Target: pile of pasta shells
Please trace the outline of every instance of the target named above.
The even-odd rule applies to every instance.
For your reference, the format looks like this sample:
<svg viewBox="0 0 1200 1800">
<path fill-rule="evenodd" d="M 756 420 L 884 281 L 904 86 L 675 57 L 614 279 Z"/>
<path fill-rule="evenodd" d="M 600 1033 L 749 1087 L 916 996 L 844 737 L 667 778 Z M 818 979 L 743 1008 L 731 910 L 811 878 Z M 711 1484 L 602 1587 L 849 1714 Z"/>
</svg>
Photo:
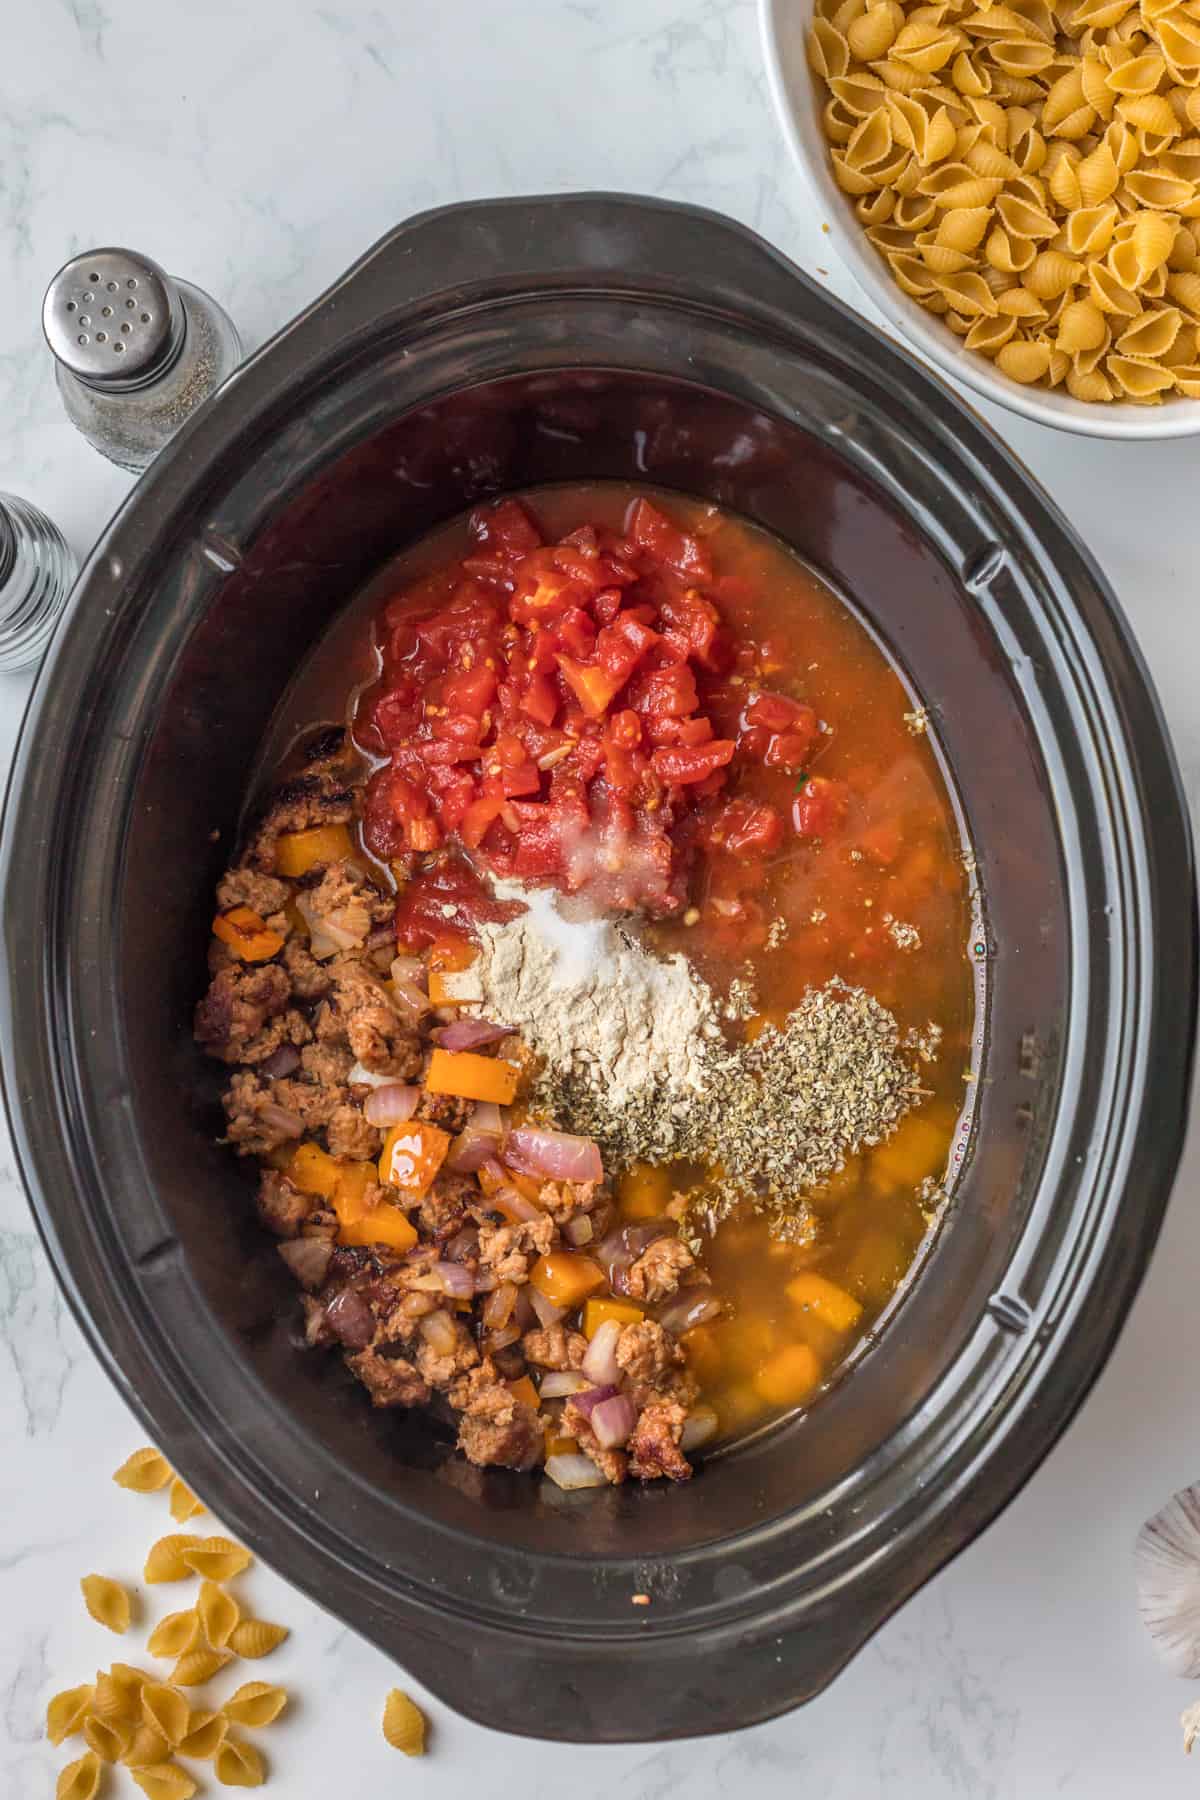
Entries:
<svg viewBox="0 0 1200 1800">
<path fill-rule="evenodd" d="M 1079 401 L 1158 404 L 1171 396 L 1200 397 L 1200 0 L 1089 0 L 1052 6 L 1040 0 L 942 0 L 932 5 L 893 0 L 819 0 L 808 43 L 810 64 L 823 89 L 823 119 L 835 178 L 900 288 L 1015 382 L 1064 388 Z"/>
</svg>

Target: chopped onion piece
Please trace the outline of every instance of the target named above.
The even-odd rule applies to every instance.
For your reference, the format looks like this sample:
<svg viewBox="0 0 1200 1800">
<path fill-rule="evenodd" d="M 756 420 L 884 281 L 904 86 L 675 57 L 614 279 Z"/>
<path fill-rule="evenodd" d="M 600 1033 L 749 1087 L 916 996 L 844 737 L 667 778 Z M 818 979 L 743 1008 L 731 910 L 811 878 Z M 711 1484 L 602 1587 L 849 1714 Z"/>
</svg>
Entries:
<svg viewBox="0 0 1200 1800">
<path fill-rule="evenodd" d="M 564 1453 L 549 1457 L 545 1464 L 545 1474 L 560 1488 L 567 1491 L 607 1485 L 607 1478 L 589 1458 L 579 1453 Z"/>
<path fill-rule="evenodd" d="M 412 981 L 420 987 L 425 985 L 427 980 L 426 966 L 420 958 L 404 956 L 396 956 L 391 963 L 391 975 L 393 980 L 403 979 Z"/>
<path fill-rule="evenodd" d="M 506 1280 L 489 1296 L 482 1309 L 481 1316 L 483 1324 L 487 1329 L 497 1331 L 508 1325 L 516 1301 L 518 1290 L 515 1284 Z"/>
<path fill-rule="evenodd" d="M 301 1237 L 278 1245 L 279 1253 L 295 1278 L 307 1289 L 314 1290 L 320 1287 L 324 1282 L 334 1250 L 333 1242 L 327 1238 L 317 1237 L 307 1238 Z"/>
<path fill-rule="evenodd" d="M 680 1447 L 686 1454 L 700 1447 L 715 1436 L 719 1428 L 718 1415 L 712 1407 L 702 1405 L 694 1408 L 689 1413 L 684 1423 L 680 1440 Z"/>
<path fill-rule="evenodd" d="M 375 1332 L 375 1320 L 368 1304 L 361 1294 L 351 1288 L 344 1288 L 332 1299 L 326 1309 L 325 1318 L 328 1327 L 347 1348 L 360 1351 L 369 1344 Z"/>
<path fill-rule="evenodd" d="M 627 1442 L 636 1424 L 637 1412 L 632 1400 L 628 1395 L 618 1394 L 596 1405 L 592 1411 L 590 1420 L 591 1428 L 601 1446 L 607 1449 L 619 1448 Z"/>
<path fill-rule="evenodd" d="M 432 1266 L 432 1270 L 438 1277 L 445 1292 L 457 1299 L 471 1299 L 476 1291 L 475 1277 L 471 1270 L 461 1263 L 455 1261 L 445 1260 L 436 1262 Z"/>
<path fill-rule="evenodd" d="M 477 1171 L 485 1161 L 494 1158 L 503 1143 L 506 1127 L 499 1106 L 489 1102 L 479 1102 L 476 1106 L 464 1129 L 455 1139 L 447 1156 L 447 1167 L 459 1173 L 472 1173 Z"/>
<path fill-rule="evenodd" d="M 357 1085 L 378 1088 L 394 1085 L 397 1079 L 393 1074 L 381 1074 L 368 1070 L 359 1062 L 355 1062 L 346 1077 L 347 1084 L 353 1086 Z"/>
<path fill-rule="evenodd" d="M 394 1002 L 397 1010 L 400 1014 L 415 1023 L 431 1010 L 431 1004 L 427 995 L 412 978 L 393 976 L 392 985 Z"/>
<path fill-rule="evenodd" d="M 515 1188 L 505 1186 L 498 1189 L 488 1197 L 487 1204 L 491 1209 L 499 1212 L 511 1223 L 531 1222 L 546 1216 L 538 1206 L 519 1193 Z"/>
<path fill-rule="evenodd" d="M 365 1101 L 363 1111 L 368 1123 L 379 1128 L 386 1128 L 404 1123 L 413 1116 L 421 1097 L 421 1089 L 415 1086 L 392 1082 L 384 1086 L 374 1088 Z"/>
<path fill-rule="evenodd" d="M 593 1224 L 590 1215 L 582 1214 L 567 1221 L 563 1228 L 564 1234 L 570 1243 L 577 1248 L 590 1243 L 594 1236 Z"/>
<path fill-rule="evenodd" d="M 484 1019 L 470 1018 L 458 1018 L 449 1024 L 435 1029 L 431 1036 L 447 1051 L 474 1050 L 497 1043 L 510 1035 L 509 1028 Z"/>
<path fill-rule="evenodd" d="M 575 1370 L 549 1371 L 542 1379 L 539 1390 L 539 1399 L 546 1400 L 562 1398 L 587 1390 L 590 1384 L 587 1379 Z"/>
<path fill-rule="evenodd" d="M 261 1107 L 258 1115 L 261 1121 L 284 1138 L 298 1138 L 303 1135 L 304 1127 L 303 1122 L 297 1114 L 273 1103 L 268 1102 Z"/>
<path fill-rule="evenodd" d="M 422 1318 L 419 1323 L 420 1332 L 437 1356 L 451 1355 L 456 1349 L 458 1338 L 454 1323 L 447 1313 L 439 1310 Z"/>
<path fill-rule="evenodd" d="M 471 1222 L 458 1231 L 445 1245 L 443 1254 L 447 1260 L 457 1263 L 461 1263 L 477 1256 L 479 1247 L 479 1231 L 477 1225 Z"/>
<path fill-rule="evenodd" d="M 565 1309 L 556 1305 L 537 1289 L 530 1286 L 528 1293 L 532 1306 L 543 1329 L 548 1330 L 565 1316 Z"/>
<path fill-rule="evenodd" d="M 517 1342 L 521 1335 L 519 1328 L 514 1325 L 507 1325 L 488 1334 L 484 1340 L 484 1348 L 490 1354 L 495 1355 L 512 1344 Z"/>
<path fill-rule="evenodd" d="M 617 1390 L 613 1385 L 595 1386 L 579 1392 L 574 1397 L 574 1404 L 583 1416 L 589 1419 L 595 1406 L 614 1396 Z"/>
<path fill-rule="evenodd" d="M 582 1371 L 594 1385 L 601 1386 L 616 1383 L 620 1377 L 620 1370 L 616 1355 L 616 1347 L 621 1335 L 622 1325 L 618 1320 L 607 1319 L 600 1324 L 590 1342 L 581 1364 Z"/>
<path fill-rule="evenodd" d="M 600 1181 L 604 1174 L 599 1148 L 592 1139 L 559 1132 L 522 1126 L 510 1133 L 505 1149 L 505 1160 L 511 1168 L 523 1173 L 577 1181 Z"/>
<path fill-rule="evenodd" d="M 365 939 L 365 931 L 350 929 L 338 922 L 337 915 L 324 914 L 314 907 L 311 894 L 297 895 L 296 904 L 308 927 L 310 936 L 309 949 L 314 959 L 325 960 L 340 952 L 361 946 Z"/>
<path fill-rule="evenodd" d="M 720 1315 L 724 1310 L 724 1303 L 712 1293 L 710 1287 L 686 1290 L 676 1296 L 658 1311 L 658 1321 L 664 1329 L 678 1336 L 698 1325 L 706 1323 Z"/>
<path fill-rule="evenodd" d="M 300 1053 L 294 1044 L 286 1043 L 281 1045 L 260 1065 L 262 1074 L 271 1079 L 281 1079 L 293 1073 L 300 1063 Z"/>
</svg>

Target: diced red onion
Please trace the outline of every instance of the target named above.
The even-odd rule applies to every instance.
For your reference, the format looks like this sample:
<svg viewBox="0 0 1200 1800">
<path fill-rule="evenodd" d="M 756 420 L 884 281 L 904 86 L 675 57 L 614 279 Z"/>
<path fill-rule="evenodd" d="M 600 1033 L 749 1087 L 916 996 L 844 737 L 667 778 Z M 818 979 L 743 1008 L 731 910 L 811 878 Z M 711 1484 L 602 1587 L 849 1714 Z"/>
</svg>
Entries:
<svg viewBox="0 0 1200 1800">
<path fill-rule="evenodd" d="M 566 1491 L 599 1487 L 607 1484 L 607 1478 L 589 1458 L 579 1453 L 564 1453 L 549 1457 L 545 1464 L 545 1473 L 558 1487 Z"/>
<path fill-rule="evenodd" d="M 278 1245 L 280 1255 L 297 1281 L 307 1289 L 314 1290 L 322 1285 L 326 1277 L 334 1248 L 332 1241 L 326 1238 L 316 1237 L 307 1238 L 301 1237 Z"/>
<path fill-rule="evenodd" d="M 373 950 L 380 949 L 393 943 L 395 938 L 395 927 L 391 921 L 372 928 L 367 939 L 367 947 Z"/>
<path fill-rule="evenodd" d="M 619 1394 L 596 1405 L 591 1412 L 590 1421 L 591 1428 L 601 1446 L 607 1449 L 619 1448 L 627 1442 L 636 1424 L 637 1412 L 633 1402 L 628 1395 Z"/>
<path fill-rule="evenodd" d="M 431 1010 L 429 998 L 413 979 L 393 975 L 392 985 L 394 1001 L 398 1012 L 414 1023 L 418 1021 Z"/>
<path fill-rule="evenodd" d="M 345 1288 L 333 1298 L 326 1309 L 326 1323 L 345 1347 L 355 1350 L 363 1349 L 370 1343 L 375 1331 L 375 1321 L 367 1302 L 353 1288 Z"/>
<path fill-rule="evenodd" d="M 475 1050 L 499 1042 L 510 1034 L 510 1028 L 479 1018 L 456 1018 L 452 1023 L 435 1029 L 431 1035 L 442 1047 L 449 1051 Z"/>
<path fill-rule="evenodd" d="M 559 1132 L 523 1126 L 510 1133 L 505 1148 L 505 1160 L 511 1168 L 522 1173 L 579 1181 L 600 1181 L 604 1174 L 599 1148 L 592 1139 Z"/>
<path fill-rule="evenodd" d="M 601 1385 L 582 1390 L 575 1395 L 574 1404 L 583 1416 L 589 1419 L 595 1406 L 614 1396 L 617 1391 L 614 1385 Z"/>
<path fill-rule="evenodd" d="M 420 1332 L 435 1353 L 441 1356 L 452 1354 L 457 1346 L 458 1338 L 454 1323 L 446 1312 L 438 1310 L 421 1319 L 419 1325 Z"/>
<path fill-rule="evenodd" d="M 542 1379 L 539 1390 L 539 1397 L 543 1400 L 555 1399 L 577 1394 L 588 1389 L 589 1385 L 587 1379 L 575 1370 L 549 1371 Z"/>
<path fill-rule="evenodd" d="M 303 1122 L 297 1114 L 273 1103 L 268 1102 L 259 1109 L 259 1119 L 284 1138 L 298 1138 L 303 1135 L 304 1127 Z"/>
<path fill-rule="evenodd" d="M 385 1086 L 373 1089 L 366 1099 L 363 1109 L 367 1122 L 375 1127 L 386 1128 L 404 1123 L 411 1118 L 419 1103 L 422 1090 L 415 1086 L 392 1082 Z"/>
<path fill-rule="evenodd" d="M 261 1065 L 262 1074 L 271 1079 L 281 1079 L 293 1073 L 300 1063 L 300 1053 L 295 1045 L 288 1043 L 279 1046 Z"/>
<path fill-rule="evenodd" d="M 484 1338 L 484 1346 L 489 1353 L 494 1355 L 519 1340 L 521 1333 L 515 1325 L 509 1325 L 491 1332 Z"/>
<path fill-rule="evenodd" d="M 581 1214 L 565 1222 L 563 1229 L 564 1235 L 572 1245 L 578 1248 L 590 1243 L 594 1236 L 593 1222 L 588 1214 Z"/>
<path fill-rule="evenodd" d="M 488 1298 L 481 1311 L 482 1324 L 489 1330 L 497 1331 L 507 1326 L 513 1311 L 518 1291 L 516 1285 L 509 1281 L 504 1281 Z"/>
<path fill-rule="evenodd" d="M 455 1139 L 447 1156 L 447 1166 L 459 1173 L 475 1173 L 485 1161 L 494 1158 L 504 1139 L 506 1128 L 499 1106 L 494 1103 L 480 1102 L 476 1106 L 464 1129 Z"/>
<path fill-rule="evenodd" d="M 476 1283 L 473 1272 L 461 1263 L 450 1260 L 434 1262 L 431 1271 L 437 1275 L 445 1292 L 457 1299 L 470 1299 L 475 1295 Z"/>
<path fill-rule="evenodd" d="M 335 915 L 324 914 L 314 906 L 312 896 L 304 893 L 297 896 L 296 904 L 308 927 L 310 936 L 309 948 L 313 957 L 320 960 L 328 959 L 339 952 L 358 947 L 364 942 L 365 932 L 340 924 Z"/>
<path fill-rule="evenodd" d="M 512 1322 L 523 1333 L 532 1328 L 537 1321 L 529 1296 L 531 1291 L 527 1284 L 518 1288 L 517 1297 L 512 1316 Z"/>
<path fill-rule="evenodd" d="M 493 1209 L 500 1212 L 511 1223 L 531 1222 L 546 1217 L 539 1207 L 512 1187 L 501 1187 L 489 1196 L 487 1204 Z"/>
<path fill-rule="evenodd" d="M 664 1329 L 678 1335 L 719 1316 L 724 1311 L 724 1303 L 707 1288 L 687 1290 L 677 1295 L 658 1311 L 658 1321 Z"/>
<path fill-rule="evenodd" d="M 391 962 L 391 975 L 394 980 L 398 979 L 411 980 L 421 987 L 427 984 L 427 972 L 425 963 L 419 958 L 406 956 L 397 956 Z"/>
<path fill-rule="evenodd" d="M 346 1076 L 347 1085 L 378 1088 L 394 1085 L 397 1078 L 392 1074 L 381 1074 L 368 1070 L 359 1062 L 355 1062 Z"/>
<path fill-rule="evenodd" d="M 443 1254 L 448 1261 L 461 1263 L 473 1258 L 478 1254 L 479 1244 L 479 1233 L 478 1226 L 472 1223 L 462 1228 L 445 1245 Z"/>
<path fill-rule="evenodd" d="M 618 1320 L 608 1319 L 601 1323 L 591 1339 L 581 1365 L 582 1371 L 594 1385 L 600 1386 L 616 1383 L 620 1377 L 620 1369 L 616 1357 L 616 1347 L 621 1335 L 622 1325 Z"/>
<path fill-rule="evenodd" d="M 548 1330 L 565 1316 L 565 1309 L 557 1306 L 536 1288 L 530 1287 L 528 1291 L 532 1306 L 543 1329 Z"/>
<path fill-rule="evenodd" d="M 689 1413 L 684 1423 L 680 1440 L 680 1448 L 685 1453 L 689 1453 L 711 1440 L 716 1434 L 719 1428 L 718 1415 L 712 1407 L 702 1405 L 694 1408 Z"/>
</svg>

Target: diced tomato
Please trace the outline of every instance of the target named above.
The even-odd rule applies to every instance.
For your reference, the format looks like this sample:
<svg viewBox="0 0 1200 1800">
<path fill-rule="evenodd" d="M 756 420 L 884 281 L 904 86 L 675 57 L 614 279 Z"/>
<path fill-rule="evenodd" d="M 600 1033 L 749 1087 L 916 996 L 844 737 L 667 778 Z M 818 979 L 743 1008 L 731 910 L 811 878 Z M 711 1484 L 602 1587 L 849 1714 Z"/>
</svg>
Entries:
<svg viewBox="0 0 1200 1800">
<path fill-rule="evenodd" d="M 711 723 L 705 715 L 678 720 L 678 742 L 689 746 L 704 743 L 712 739 L 714 734 Z"/>
<path fill-rule="evenodd" d="M 547 727 L 553 725 L 558 709 L 558 699 L 553 684 L 545 674 L 530 674 L 519 704 L 520 710 L 536 722 Z"/>
<path fill-rule="evenodd" d="M 767 854 L 779 848 L 783 837 L 783 821 L 777 810 L 768 804 L 735 797 L 727 802 L 709 823 L 704 832 L 704 841 L 709 848 L 739 855 Z"/>
<path fill-rule="evenodd" d="M 475 782 L 469 774 L 459 769 L 438 769 L 431 772 L 429 778 L 435 807 L 439 821 L 444 831 L 456 831 L 475 795 Z"/>
<path fill-rule="evenodd" d="M 454 673 L 446 678 L 442 686 L 440 702 L 450 714 L 465 714 L 476 724 L 496 694 L 497 682 L 495 669 L 478 660 L 472 668 Z"/>
<path fill-rule="evenodd" d="M 680 530 L 657 508 L 643 497 L 635 502 L 630 514 L 627 528 L 630 538 L 657 560 L 667 564 L 681 574 L 700 582 L 710 580 L 712 573 L 711 563 L 698 541 Z"/>
<path fill-rule="evenodd" d="M 504 793 L 490 792 L 481 795 L 467 807 L 459 827 L 459 835 L 467 848 L 474 849 L 481 844 L 490 826 L 503 813 L 505 802 Z"/>
<path fill-rule="evenodd" d="M 539 547 L 542 542 L 541 534 L 526 508 L 517 500 L 505 499 L 496 504 L 478 508 L 470 519 L 473 534 L 480 545 L 497 551 L 507 558 L 519 558 Z"/>
<path fill-rule="evenodd" d="M 633 686 L 630 696 L 632 706 L 640 713 L 654 716 L 673 717 L 684 716 L 695 711 L 699 703 L 694 673 L 687 664 L 678 664 L 642 675 Z"/>
<path fill-rule="evenodd" d="M 592 657 L 596 641 L 596 628 L 588 615 L 581 607 L 571 607 L 558 622 L 555 629 L 560 648 L 575 658 L 586 659 Z"/>
<path fill-rule="evenodd" d="M 730 740 L 715 740 L 710 743 L 697 746 L 659 749 L 652 753 L 651 764 L 656 774 L 669 785 L 682 785 L 703 780 L 715 771 L 724 767 L 731 761 L 736 745 Z"/>
<path fill-rule="evenodd" d="M 767 727 L 771 732 L 791 731 L 808 727 L 807 722 L 811 720 L 811 727 L 815 732 L 816 718 L 811 708 L 786 696 L 769 693 L 759 693 L 750 701 L 745 712 L 746 725 Z M 802 728 L 801 721 L 806 722 Z"/>
<path fill-rule="evenodd" d="M 576 696 L 587 718 L 597 720 L 603 717 L 612 701 L 625 683 L 625 675 L 618 676 L 595 664 L 583 664 L 561 654 L 556 659 L 564 679 Z"/>
<path fill-rule="evenodd" d="M 772 736 L 763 760 L 767 767 L 798 773 L 802 770 L 812 747 L 812 736 L 802 732 L 782 732 Z"/>
<path fill-rule="evenodd" d="M 794 829 L 799 836 L 808 838 L 829 836 L 845 822 L 848 809 L 849 791 L 842 782 L 814 776 L 806 782 L 793 804 L 792 813 Z"/>
</svg>

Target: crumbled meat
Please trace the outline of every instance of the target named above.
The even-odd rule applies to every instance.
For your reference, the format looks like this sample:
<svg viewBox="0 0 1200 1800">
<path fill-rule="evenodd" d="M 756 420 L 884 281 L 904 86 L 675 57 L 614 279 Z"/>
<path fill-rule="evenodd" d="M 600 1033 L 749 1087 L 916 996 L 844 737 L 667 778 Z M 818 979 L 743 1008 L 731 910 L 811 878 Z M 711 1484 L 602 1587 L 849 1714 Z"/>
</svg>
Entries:
<svg viewBox="0 0 1200 1800">
<path fill-rule="evenodd" d="M 227 1140 L 242 1154 L 264 1156 L 297 1137 L 296 1116 L 274 1098 L 274 1088 L 286 1083 L 268 1084 L 251 1072 L 234 1073 L 222 1101 L 228 1121 Z"/>
<path fill-rule="evenodd" d="M 276 841 L 280 834 L 307 829 L 314 826 L 349 823 L 354 815 L 354 794 L 337 773 L 311 769 L 284 783 L 276 792 L 260 820 L 245 857 L 246 865 L 269 875 L 274 872 Z"/>
<path fill-rule="evenodd" d="M 582 1451 L 595 1465 L 612 1485 L 620 1485 L 626 1478 L 628 1470 L 628 1458 L 623 1450 L 601 1446 L 585 1416 L 569 1400 L 563 1411 L 562 1426 L 564 1433 L 576 1438 Z"/>
<path fill-rule="evenodd" d="M 677 1402 L 667 1401 L 648 1405 L 640 1416 L 628 1444 L 630 1472 L 640 1479 L 656 1479 L 662 1475 L 676 1481 L 688 1480 L 693 1470 L 678 1446 L 686 1416 L 685 1408 Z"/>
<path fill-rule="evenodd" d="M 306 1345 L 311 1348 L 327 1348 L 336 1341 L 334 1334 L 327 1323 L 325 1303 L 311 1294 L 300 1295 L 304 1322 L 304 1337 Z"/>
<path fill-rule="evenodd" d="M 317 1036 L 324 1041 L 339 1037 L 348 1041 L 354 1059 L 370 1072 L 395 1076 L 400 1081 L 417 1074 L 422 1060 L 418 1036 L 400 1017 L 382 983 L 370 969 L 350 957 L 338 957 L 330 966 L 334 990 L 318 1017 Z"/>
<path fill-rule="evenodd" d="M 285 1010 L 290 996 L 290 985 L 285 971 L 275 963 L 252 966 L 238 963 L 223 969 L 216 974 L 195 1014 L 194 1035 L 211 1055 L 231 1063 L 242 1061 L 246 1047 L 254 1042 L 267 1022 Z"/>
<path fill-rule="evenodd" d="M 373 923 L 373 905 L 378 897 L 376 891 L 365 885 L 350 863 L 343 861 L 325 866 L 318 881 L 304 894 L 305 910 L 315 926 L 326 924 L 339 936 L 343 934 L 356 944 L 364 944 Z"/>
<path fill-rule="evenodd" d="M 314 960 L 304 938 L 293 933 L 285 944 L 282 956 L 293 992 L 297 998 L 309 1001 L 324 997 L 330 989 L 332 978 L 327 966 Z"/>
<path fill-rule="evenodd" d="M 332 1155 L 358 1161 L 373 1160 L 379 1156 L 383 1141 L 382 1132 L 369 1124 L 360 1108 L 352 1103 L 343 1103 L 334 1108 L 326 1124 L 326 1137 L 329 1150 Z"/>
<path fill-rule="evenodd" d="M 437 1125 L 453 1135 L 462 1131 L 473 1112 L 474 1102 L 458 1097 L 445 1094 L 423 1091 L 414 1116 L 419 1120 Z"/>
<path fill-rule="evenodd" d="M 315 1042 L 306 1045 L 301 1052 L 301 1066 L 305 1075 L 314 1082 L 326 1087 L 341 1089 L 346 1083 L 353 1066 L 353 1059 L 348 1049 L 330 1042 Z"/>
<path fill-rule="evenodd" d="M 587 1339 L 580 1333 L 567 1331 L 562 1324 L 557 1322 L 548 1329 L 532 1329 L 525 1334 L 522 1345 L 527 1361 L 542 1368 L 558 1371 L 580 1368 L 587 1349 Z"/>
<path fill-rule="evenodd" d="M 555 1233 L 553 1222 L 547 1217 L 512 1224 L 496 1225 L 486 1220 L 479 1225 L 479 1259 L 482 1266 L 492 1271 L 499 1282 L 523 1283 L 527 1280 L 531 1261 L 548 1252 L 553 1244 Z"/>
<path fill-rule="evenodd" d="M 265 920 L 284 909 L 290 897 L 290 890 L 285 882 L 244 866 L 229 869 L 222 878 L 217 889 L 217 910 L 223 913 L 239 906 L 247 906 Z"/>
<path fill-rule="evenodd" d="M 272 1085 L 273 1097 L 276 1103 L 299 1117 L 306 1131 L 323 1130 L 339 1106 L 349 1098 L 345 1088 L 328 1087 L 296 1076 L 277 1079 Z"/>
<path fill-rule="evenodd" d="M 652 1242 L 640 1258 L 625 1271 L 623 1282 L 624 1290 L 633 1300 L 652 1303 L 665 1299 L 675 1292 L 682 1274 L 693 1266 L 695 1258 L 683 1243 L 675 1237 L 663 1237 Z"/>
<path fill-rule="evenodd" d="M 683 1362 L 683 1354 L 676 1343 L 656 1321 L 647 1319 L 624 1327 L 617 1342 L 616 1359 L 619 1367 L 630 1381 L 650 1385 L 657 1385 L 674 1369 Z"/>
<path fill-rule="evenodd" d="M 598 1184 L 591 1182 L 546 1182 L 538 1193 L 538 1203 L 557 1224 L 562 1225 L 568 1219 L 578 1214 L 590 1212 L 599 1199 Z"/>
<path fill-rule="evenodd" d="M 405 1406 L 412 1407 L 427 1404 L 432 1394 L 427 1383 L 410 1362 L 399 1356 L 389 1357 L 372 1348 L 346 1357 L 347 1365 L 369 1390 L 373 1406 L 379 1407 Z"/>
<path fill-rule="evenodd" d="M 415 1219 L 422 1236 L 441 1244 L 455 1234 L 465 1222 L 468 1207 L 480 1200 L 480 1190 L 473 1178 L 443 1169 L 422 1199 Z"/>
<path fill-rule="evenodd" d="M 303 765 L 308 772 L 344 772 L 352 768 L 356 759 L 354 747 L 348 731 L 344 725 L 328 725 L 320 728 L 303 746 L 301 754 Z"/>
<path fill-rule="evenodd" d="M 505 1384 L 497 1380 L 494 1366 L 486 1362 L 451 1388 L 451 1402 L 461 1410 L 458 1445 L 470 1461 L 479 1465 L 494 1465 L 522 1470 L 532 1467 L 541 1457 L 544 1442 L 541 1424 L 534 1410 L 517 1399 Z"/>
<path fill-rule="evenodd" d="M 452 1319 L 456 1342 L 450 1350 L 439 1351 L 426 1339 L 422 1337 L 417 1352 L 417 1365 L 422 1376 L 432 1387 L 444 1390 L 463 1374 L 478 1365 L 480 1359 L 478 1350 L 469 1332 L 460 1320 Z"/>
<path fill-rule="evenodd" d="M 431 1292 L 418 1290 L 403 1292 L 388 1312 L 381 1325 L 379 1335 L 384 1342 L 404 1342 L 411 1338 L 421 1319 L 439 1308 L 438 1298 Z"/>
<path fill-rule="evenodd" d="M 268 1167 L 262 1171 L 257 1198 L 259 1216 L 266 1227 L 280 1237 L 289 1238 L 296 1236 L 310 1215 L 314 1204 L 313 1198 L 303 1193 L 282 1173 Z"/>
<path fill-rule="evenodd" d="M 245 1064 L 265 1063 L 278 1050 L 286 1046 L 298 1047 L 305 1044 L 311 1036 L 311 1029 L 307 1021 L 299 1011 L 290 1008 L 285 1012 L 270 1019 L 259 1034 L 243 1047 L 238 1060 Z"/>
</svg>

